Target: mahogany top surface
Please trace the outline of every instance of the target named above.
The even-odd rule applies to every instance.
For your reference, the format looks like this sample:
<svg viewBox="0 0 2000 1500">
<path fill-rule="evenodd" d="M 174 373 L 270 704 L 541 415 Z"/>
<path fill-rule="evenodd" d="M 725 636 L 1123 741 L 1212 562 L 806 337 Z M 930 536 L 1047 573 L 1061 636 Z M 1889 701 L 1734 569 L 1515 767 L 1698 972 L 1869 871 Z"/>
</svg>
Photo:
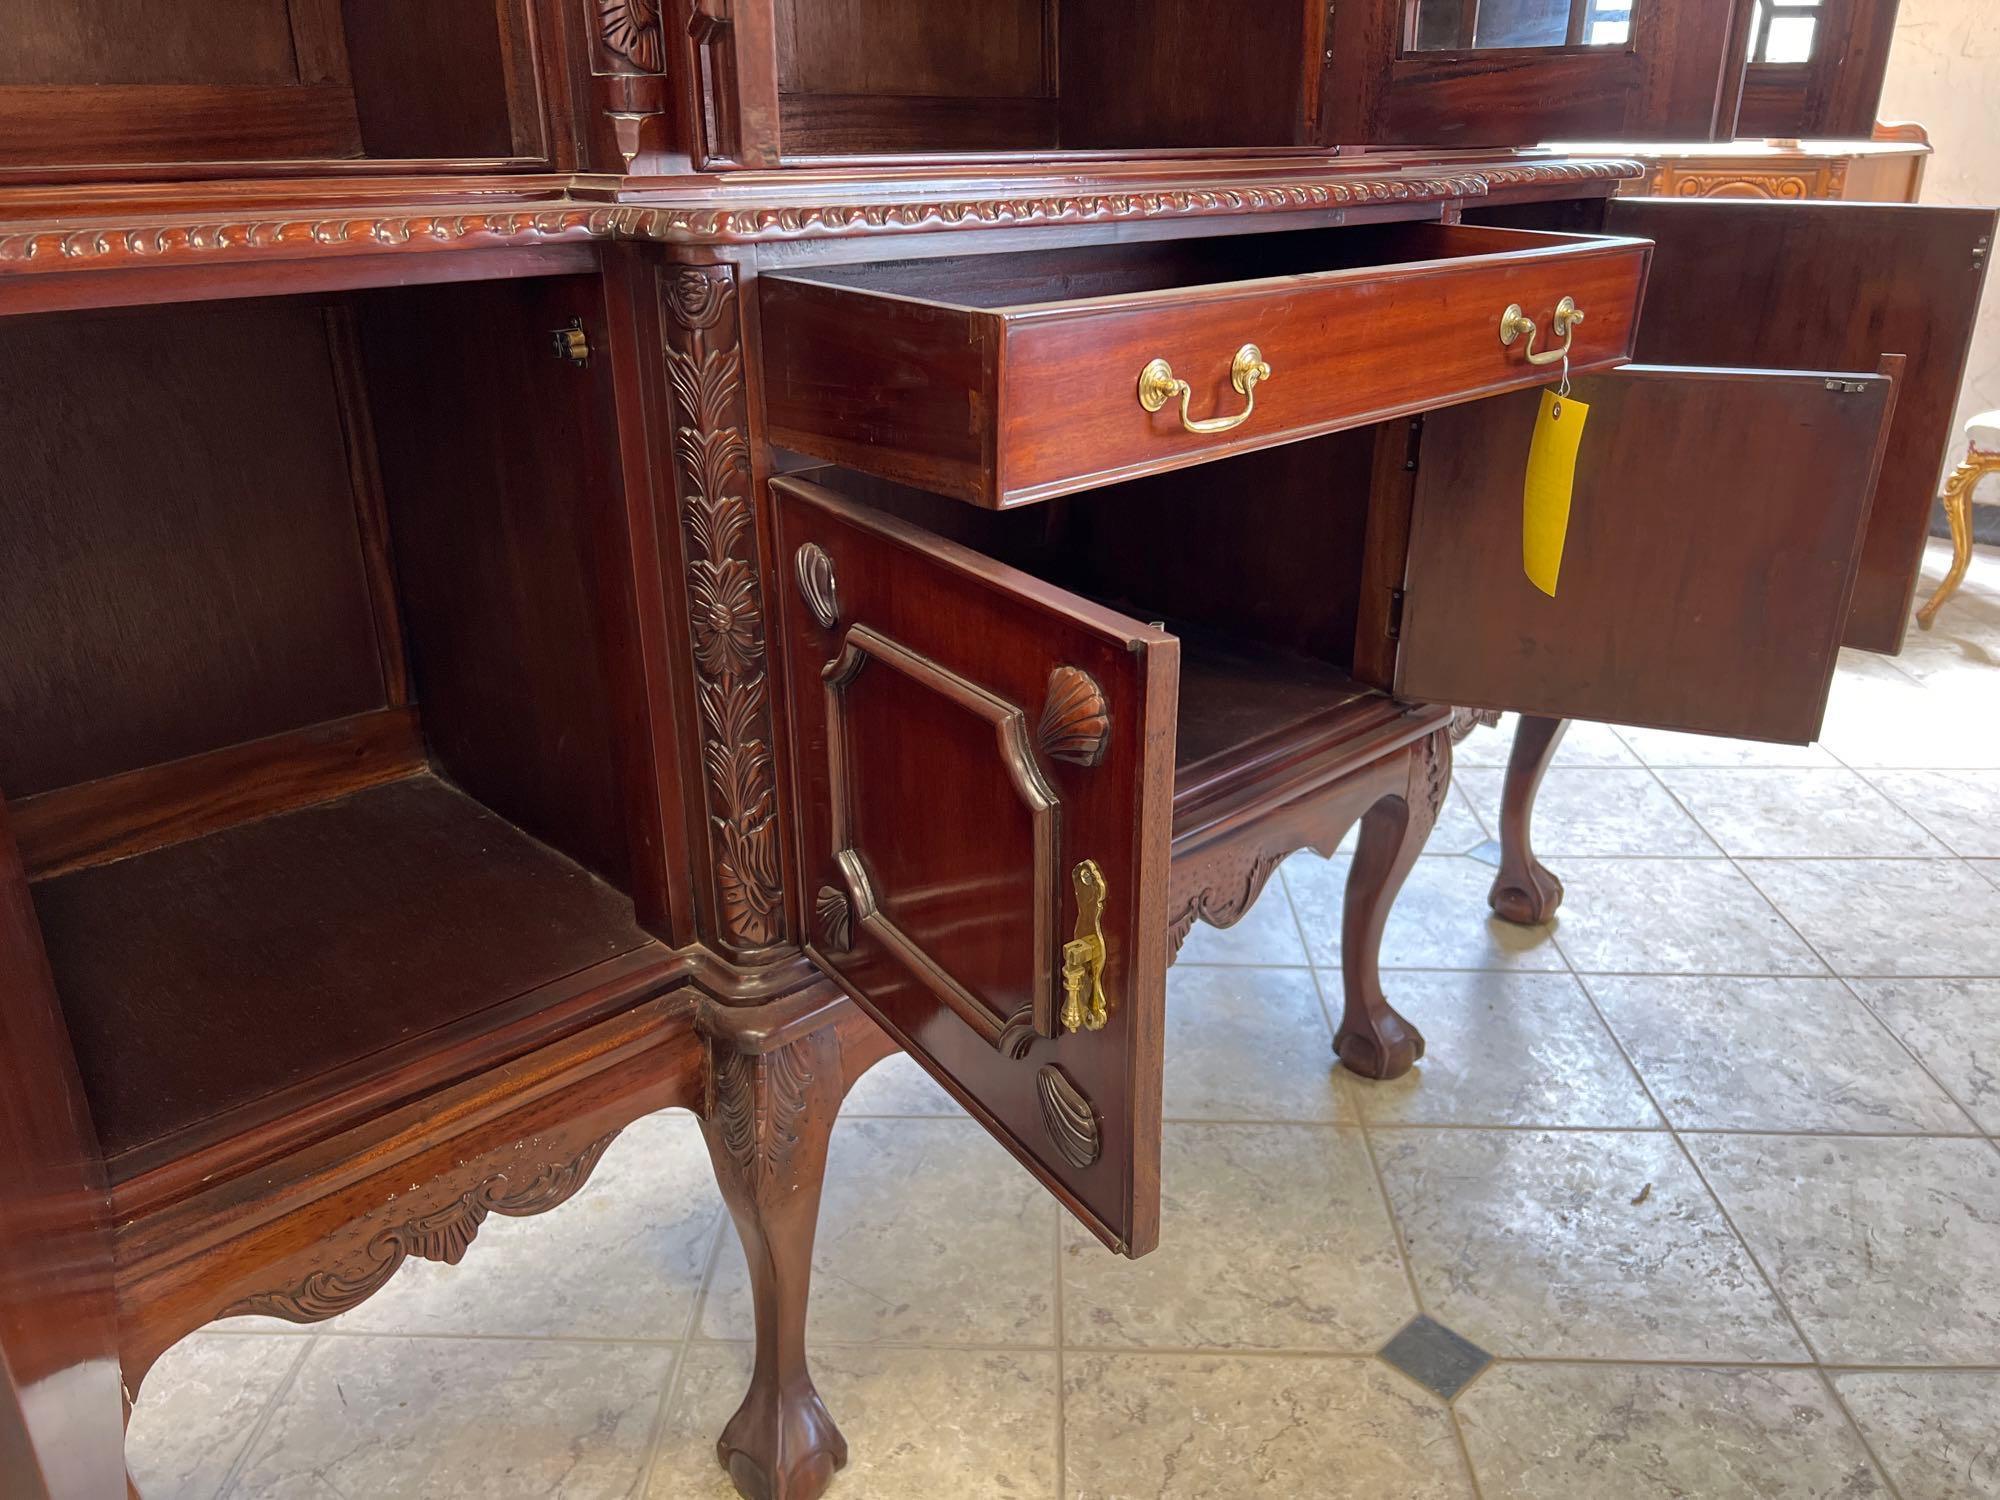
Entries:
<svg viewBox="0 0 2000 1500">
<path fill-rule="evenodd" d="M 411 1039 L 650 943 L 625 897 L 438 779 L 422 775 L 35 885 L 33 895 L 100 1142 L 109 1159 L 190 1131 L 215 1116 Z"/>
</svg>

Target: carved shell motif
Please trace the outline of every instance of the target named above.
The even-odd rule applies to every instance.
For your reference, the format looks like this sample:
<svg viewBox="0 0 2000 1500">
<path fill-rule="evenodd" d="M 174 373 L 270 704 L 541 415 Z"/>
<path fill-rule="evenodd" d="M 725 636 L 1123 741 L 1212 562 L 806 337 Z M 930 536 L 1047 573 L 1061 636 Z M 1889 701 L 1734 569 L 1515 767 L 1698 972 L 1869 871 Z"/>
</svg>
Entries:
<svg viewBox="0 0 2000 1500">
<path fill-rule="evenodd" d="M 663 61 L 659 0 L 601 0 L 598 8 L 603 42 L 607 49 L 644 72 L 655 73 L 660 71 Z"/>
<path fill-rule="evenodd" d="M 846 952 L 851 946 L 851 913 L 849 901 L 845 894 L 832 885 L 823 885 L 816 893 L 815 908 L 818 930 L 828 950 L 835 952 Z"/>
<path fill-rule="evenodd" d="M 798 587 L 816 621 L 825 629 L 832 630 L 839 620 L 839 608 L 836 580 L 831 557 L 816 543 L 808 542 L 800 547 L 795 556 L 795 571 Z"/>
<path fill-rule="evenodd" d="M 1044 1123 L 1059 1152 L 1073 1167 L 1082 1168 L 1092 1165 L 1101 1155 L 1101 1139 L 1097 1119 L 1089 1101 L 1057 1067 L 1045 1064 L 1038 1072 L 1037 1081 Z"/>
<path fill-rule="evenodd" d="M 1048 693 L 1039 727 L 1039 740 L 1044 752 L 1053 758 L 1084 766 L 1099 765 L 1107 748 L 1111 728 L 1106 698 L 1100 686 L 1086 671 L 1064 664 L 1050 673 Z"/>
</svg>

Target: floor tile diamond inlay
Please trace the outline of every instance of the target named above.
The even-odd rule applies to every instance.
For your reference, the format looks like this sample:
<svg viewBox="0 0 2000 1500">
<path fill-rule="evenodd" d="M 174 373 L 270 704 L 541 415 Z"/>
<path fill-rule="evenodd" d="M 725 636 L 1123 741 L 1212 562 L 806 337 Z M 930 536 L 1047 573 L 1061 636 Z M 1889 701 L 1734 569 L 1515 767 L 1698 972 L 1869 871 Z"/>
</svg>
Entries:
<svg viewBox="0 0 2000 1500">
<path fill-rule="evenodd" d="M 1447 1401 L 1457 1396 L 1493 1359 L 1478 1346 L 1427 1316 L 1419 1316 L 1403 1327 L 1379 1353 L 1379 1357 Z"/>
</svg>

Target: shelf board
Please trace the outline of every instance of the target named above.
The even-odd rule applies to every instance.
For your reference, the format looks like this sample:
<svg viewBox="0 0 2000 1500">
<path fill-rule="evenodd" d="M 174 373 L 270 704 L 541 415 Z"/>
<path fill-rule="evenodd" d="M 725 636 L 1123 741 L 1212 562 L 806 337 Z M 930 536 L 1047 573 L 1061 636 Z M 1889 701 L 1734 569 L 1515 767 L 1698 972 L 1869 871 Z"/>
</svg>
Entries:
<svg viewBox="0 0 2000 1500">
<path fill-rule="evenodd" d="M 517 1020 L 507 1003 L 533 992 L 536 1007 L 550 1007 L 599 985 L 614 960 L 657 945 L 635 922 L 630 899 L 432 775 L 422 774 L 143 854 L 39 881 L 32 892 L 99 1139 L 116 1181 L 195 1151 L 279 1113 L 315 1106 L 385 1070 L 413 1067 L 427 1045 L 461 1041 L 467 1029 Z"/>
</svg>

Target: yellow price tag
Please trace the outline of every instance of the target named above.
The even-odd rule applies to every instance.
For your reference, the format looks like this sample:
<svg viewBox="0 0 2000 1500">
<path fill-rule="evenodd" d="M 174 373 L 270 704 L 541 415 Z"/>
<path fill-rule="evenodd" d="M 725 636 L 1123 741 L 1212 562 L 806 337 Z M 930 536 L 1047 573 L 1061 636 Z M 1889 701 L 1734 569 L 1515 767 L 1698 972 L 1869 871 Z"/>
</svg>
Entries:
<svg viewBox="0 0 2000 1500">
<path fill-rule="evenodd" d="M 1544 594 L 1554 598 L 1562 562 L 1572 498 L 1576 458 L 1589 407 L 1572 396 L 1560 396 L 1544 390 L 1532 438 L 1523 486 L 1523 566 L 1529 580 Z"/>
</svg>

